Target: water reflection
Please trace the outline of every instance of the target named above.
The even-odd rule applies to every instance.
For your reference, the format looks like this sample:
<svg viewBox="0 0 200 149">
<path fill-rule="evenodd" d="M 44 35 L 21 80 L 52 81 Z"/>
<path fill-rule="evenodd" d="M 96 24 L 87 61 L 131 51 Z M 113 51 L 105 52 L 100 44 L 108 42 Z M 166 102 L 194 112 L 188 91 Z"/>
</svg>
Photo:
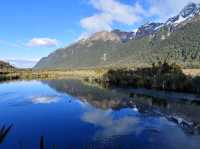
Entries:
<svg viewBox="0 0 200 149">
<path fill-rule="evenodd" d="M 187 98 L 191 99 L 189 101 L 183 100 L 171 100 L 171 98 L 167 100 L 135 95 L 130 97 L 127 91 L 123 92 L 123 90 L 111 90 L 113 91 L 92 86 L 85 85 L 85 84 L 78 80 L 56 80 L 54 81 L 44 81 L 43 83 L 47 84 L 51 87 L 60 92 L 67 93 L 79 98 L 81 100 L 86 101 L 91 105 L 98 108 L 105 110 L 113 109 L 114 110 L 118 110 L 126 108 L 131 108 L 149 116 L 162 116 L 175 123 L 185 130 L 185 132 L 191 134 L 200 134 L 200 119 L 199 115 L 200 111 L 199 101 L 192 101 L 193 94 L 191 97 L 187 94 Z M 181 98 L 181 95 L 183 95 L 183 99 L 186 94 L 174 94 L 176 98 L 177 97 Z M 158 96 L 162 93 L 158 92 Z M 93 116 L 96 113 L 92 113 Z M 155 91 L 154 94 L 155 96 Z M 196 95 L 195 98 L 196 100 Z M 102 117 L 102 112 L 101 115 Z"/>
<path fill-rule="evenodd" d="M 31 100 L 33 104 L 46 104 L 55 103 L 59 101 L 60 100 L 59 97 L 55 96 L 35 96 L 31 97 Z"/>
<path fill-rule="evenodd" d="M 79 80 L 54 80 L 52 81 L 43 81 L 44 84 L 48 84 L 49 86 L 59 92 L 66 93 L 78 98 L 78 99 L 83 101 L 83 102 L 87 101 L 90 104 L 97 108 L 103 109 L 106 110 L 111 108 L 117 110 L 130 107 L 134 104 L 132 100 L 130 100 L 129 95 L 125 93 L 119 92 L 115 90 L 102 89 L 102 88 L 91 86 L 85 84 Z"/>
<path fill-rule="evenodd" d="M 137 97 L 139 98 L 135 98 L 135 101 L 139 110 L 139 112 L 144 113 L 157 115 L 165 117 L 169 120 L 175 123 L 181 127 L 187 134 L 200 134 L 200 119 L 199 115 L 200 111 L 200 107 L 199 106 L 195 104 L 190 102 L 174 101 L 169 101 L 152 98 L 142 97 Z"/>
<path fill-rule="evenodd" d="M 86 112 L 85 112 L 82 117 L 82 120 L 86 122 L 102 128 L 101 130 L 96 132 L 95 137 L 95 139 L 102 138 L 111 138 L 114 136 L 121 136 L 130 134 L 130 133 L 135 131 L 137 124 L 138 126 L 139 120 L 139 119 L 135 117 L 129 116 L 125 116 L 118 119 L 114 119 L 111 111 L 105 111 L 97 110 L 93 111 L 94 110 Z"/>
<path fill-rule="evenodd" d="M 40 149 L 45 149 L 45 147 L 44 136 L 41 136 L 40 141 Z"/>
<path fill-rule="evenodd" d="M 1 145 L 3 149 L 15 148 L 26 149 L 48 149 L 53 148 L 61 149 L 65 148 L 88 149 L 88 148 L 101 149 L 107 148 L 112 149 L 120 148 L 127 149 L 137 148 L 146 149 L 175 149 L 179 148 L 188 149 L 200 149 L 200 133 L 199 129 L 200 119 L 199 115 L 200 111 L 199 101 L 192 101 L 164 100 L 141 96 L 131 96 L 128 92 L 121 90 L 110 90 L 84 84 L 83 82 L 76 80 L 54 80 L 38 82 L 37 81 L 13 83 L 0 85 L 0 96 L 3 100 L 0 100 L 0 123 L 8 124 L 12 123 L 16 126 L 11 130 L 12 127 L 8 126 L 0 128 L 0 138 L 4 138 Z"/>
</svg>

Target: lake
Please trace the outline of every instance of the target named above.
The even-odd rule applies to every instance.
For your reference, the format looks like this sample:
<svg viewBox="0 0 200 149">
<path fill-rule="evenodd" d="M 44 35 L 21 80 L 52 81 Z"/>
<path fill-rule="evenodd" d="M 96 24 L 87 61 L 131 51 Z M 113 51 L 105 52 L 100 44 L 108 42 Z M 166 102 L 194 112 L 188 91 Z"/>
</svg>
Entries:
<svg viewBox="0 0 200 149">
<path fill-rule="evenodd" d="M 2 83 L 0 85 L 0 148 L 5 149 L 39 149 L 42 143 L 46 149 L 110 149 L 174 149 L 200 149 L 200 106 L 199 102 L 190 101 L 168 100 L 163 100 L 154 98 L 138 96 L 133 97 L 123 90 L 105 89 L 83 83 L 81 80 L 70 80 L 29 81 L 21 81 Z"/>
</svg>

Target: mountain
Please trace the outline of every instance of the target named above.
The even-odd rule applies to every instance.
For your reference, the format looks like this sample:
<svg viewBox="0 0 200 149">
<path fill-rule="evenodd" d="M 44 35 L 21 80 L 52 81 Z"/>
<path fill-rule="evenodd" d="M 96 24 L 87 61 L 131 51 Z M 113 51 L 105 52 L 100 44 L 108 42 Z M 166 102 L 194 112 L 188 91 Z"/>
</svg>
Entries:
<svg viewBox="0 0 200 149">
<path fill-rule="evenodd" d="M 127 32 L 116 29 L 117 30 L 114 30 L 110 32 L 106 31 L 98 32 L 89 37 L 90 38 L 80 40 L 79 43 L 85 44 L 90 43 L 97 41 L 102 41 L 106 42 L 109 41 L 117 43 L 122 42 L 127 42 L 127 41 L 135 39 L 136 35 L 136 33 L 134 32 Z"/>
<path fill-rule="evenodd" d="M 116 29 L 117 30 L 113 30 L 112 33 L 116 34 L 120 39 L 122 42 L 127 42 L 127 41 L 135 39 L 136 35 L 136 33 L 134 32 L 126 32 Z"/>
<path fill-rule="evenodd" d="M 200 11 L 200 4 L 190 3 L 185 7 L 184 7 L 178 15 L 173 17 L 169 19 L 168 20 L 166 23 L 167 24 L 176 25 L 186 20 L 190 19 L 195 16 L 198 15 L 199 15 Z"/>
<path fill-rule="evenodd" d="M 125 32 L 120 30 L 106 31 L 96 33 L 86 39 L 83 39 L 67 47 L 59 49 L 52 53 L 47 57 L 43 58 L 39 61 L 35 67 L 35 69 L 44 69 L 67 68 L 86 68 L 120 66 L 129 66 L 136 67 L 147 66 L 156 61 L 162 59 L 168 58 L 170 61 L 175 62 L 185 67 L 200 67 L 200 4 L 190 3 L 182 9 L 179 14 L 169 19 L 163 23 L 150 23 L 143 25 L 135 32 Z"/>
<path fill-rule="evenodd" d="M 10 64 L 3 61 L 0 61 L 0 74 L 6 72 L 10 70 L 15 70 L 16 68 L 11 65 Z"/>
<path fill-rule="evenodd" d="M 139 28 L 138 29 L 136 33 L 136 38 L 140 38 L 150 35 L 154 33 L 158 30 L 163 26 L 163 23 L 148 23 L 150 24 L 146 24 L 142 26 Z"/>
</svg>

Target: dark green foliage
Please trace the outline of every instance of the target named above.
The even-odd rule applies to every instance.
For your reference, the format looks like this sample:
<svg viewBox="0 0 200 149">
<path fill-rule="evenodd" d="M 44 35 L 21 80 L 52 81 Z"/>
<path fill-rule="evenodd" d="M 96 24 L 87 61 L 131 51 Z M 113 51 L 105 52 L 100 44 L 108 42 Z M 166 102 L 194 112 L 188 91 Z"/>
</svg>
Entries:
<svg viewBox="0 0 200 149">
<path fill-rule="evenodd" d="M 109 70 L 98 82 L 104 85 L 105 86 L 116 86 L 127 87 L 146 88 L 174 91 L 200 93 L 200 77 L 197 77 L 193 78 L 184 74 L 179 66 L 174 63 L 170 64 L 166 62 L 162 63 L 162 62 L 157 63 L 159 64 L 153 64 L 152 67 L 145 68 L 141 68 L 136 70 L 120 69 L 113 70 Z"/>
</svg>

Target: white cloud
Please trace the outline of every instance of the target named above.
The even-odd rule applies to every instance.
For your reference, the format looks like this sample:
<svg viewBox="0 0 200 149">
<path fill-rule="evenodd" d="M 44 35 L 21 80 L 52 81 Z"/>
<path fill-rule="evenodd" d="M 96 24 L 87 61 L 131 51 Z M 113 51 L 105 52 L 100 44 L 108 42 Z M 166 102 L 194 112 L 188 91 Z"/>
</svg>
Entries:
<svg viewBox="0 0 200 149">
<path fill-rule="evenodd" d="M 82 20 L 81 21 L 81 26 L 87 30 L 90 31 L 94 32 L 93 31 L 107 30 L 111 30 L 112 18 L 113 17 L 108 14 L 101 13 L 103 14 L 96 15 L 89 17 L 85 18 Z"/>
<path fill-rule="evenodd" d="M 153 22 L 158 21 L 164 22 L 165 21 L 170 17 L 174 16 L 175 15 L 185 6 L 189 3 L 191 2 L 200 3 L 200 0 L 144 0 L 142 4 L 140 0 L 136 0 L 134 4 L 132 5 L 125 4 L 118 0 L 89 0 L 90 3 L 98 12 L 94 14 L 91 16 L 84 18 L 80 21 L 81 26 L 85 29 L 85 33 L 83 33 L 81 37 L 85 37 L 85 35 L 104 30 L 108 30 L 108 31 L 112 30 L 113 24 L 117 23 L 135 27 L 134 25 L 137 23 L 141 23 L 149 21 Z"/>
<path fill-rule="evenodd" d="M 176 14 L 182 10 L 180 9 L 183 9 L 187 4 L 191 2 L 200 3 L 200 0 L 146 0 L 146 2 L 147 2 L 149 6 L 148 10 L 148 14 L 152 16 L 156 16 L 158 17 L 158 21 L 166 21 L 166 19 L 175 15 L 178 15 Z"/>
<path fill-rule="evenodd" d="M 49 38 L 34 38 L 30 40 L 26 45 L 30 47 L 39 47 L 37 46 L 42 47 L 49 47 L 58 46 L 59 42 L 58 40 Z"/>
<path fill-rule="evenodd" d="M 123 24 L 132 25 L 137 22 L 141 21 L 142 15 L 144 15 L 145 12 L 141 5 L 139 3 L 135 3 L 135 5 L 130 5 L 124 4 L 116 0 L 90 0 L 90 4 L 96 9 L 99 11 L 99 12 L 89 17 L 84 18 L 80 21 L 81 25 L 86 31 L 91 33 L 94 32 L 105 30 L 111 30 L 112 28 L 113 23 L 119 23 Z"/>
<path fill-rule="evenodd" d="M 121 3 L 116 0 L 107 0 L 105 3 L 105 0 L 91 0 L 91 4 L 98 10 L 104 14 L 107 14 L 105 15 L 110 16 L 109 19 L 109 21 L 115 21 L 121 23 L 127 24 L 131 24 L 139 20 L 140 17 L 137 15 L 140 14 L 142 11 L 143 13 L 143 10 L 139 4 L 137 3 L 136 2 L 135 6 L 132 6 Z"/>
</svg>

